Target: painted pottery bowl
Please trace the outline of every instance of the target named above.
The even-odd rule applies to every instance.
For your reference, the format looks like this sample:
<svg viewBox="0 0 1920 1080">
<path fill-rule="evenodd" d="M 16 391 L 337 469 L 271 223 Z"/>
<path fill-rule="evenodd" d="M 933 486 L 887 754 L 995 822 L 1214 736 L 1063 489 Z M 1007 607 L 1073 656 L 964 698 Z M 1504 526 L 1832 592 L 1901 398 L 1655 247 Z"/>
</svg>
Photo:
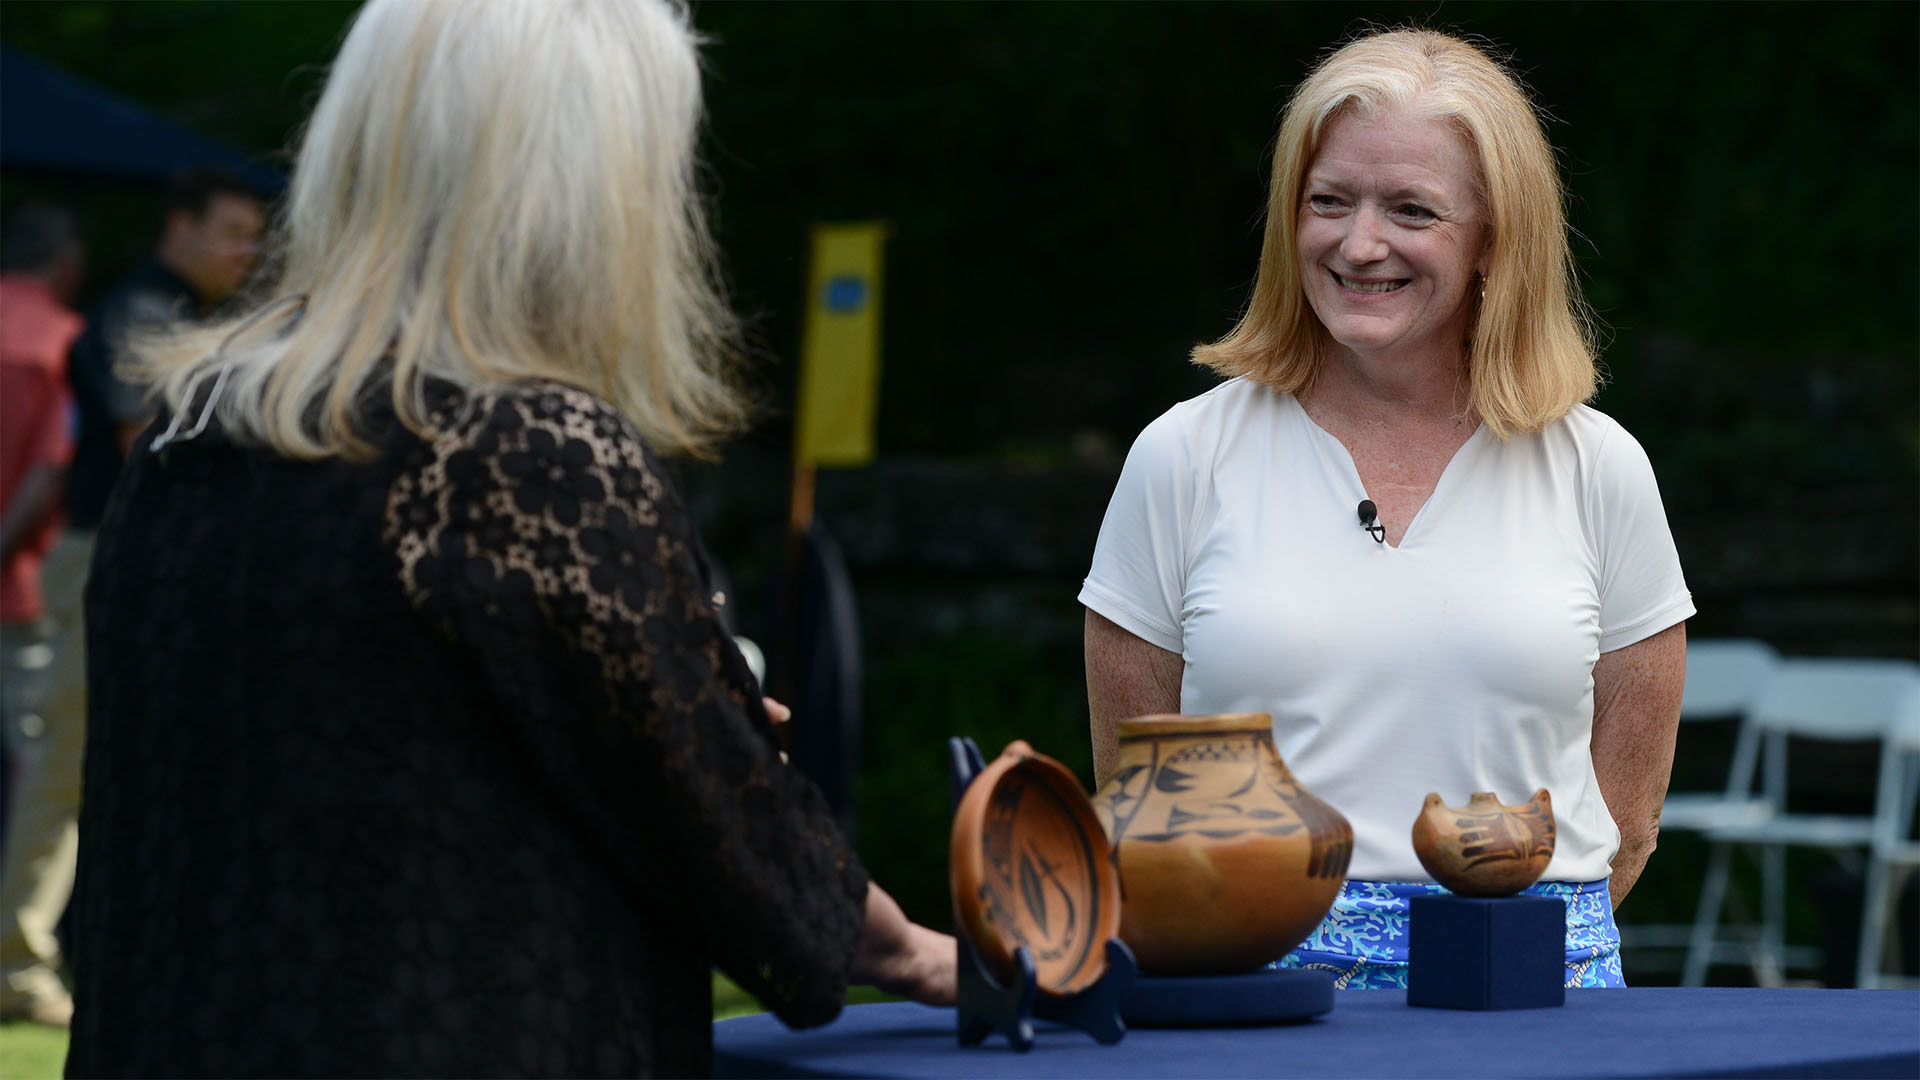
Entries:
<svg viewBox="0 0 1920 1080">
<path fill-rule="evenodd" d="M 1523 805 L 1503 806 L 1492 792 L 1474 792 L 1465 807 L 1447 808 L 1438 793 L 1429 793 L 1413 826 L 1412 841 L 1417 858 L 1435 880 L 1458 896 L 1493 897 L 1514 895 L 1540 878 L 1553 856 L 1556 832 L 1549 792 L 1542 787 Z"/>
<path fill-rule="evenodd" d="M 957 925 L 965 931 L 988 968 L 1003 981 L 1013 977 L 1016 950 L 1024 945 L 1032 954 L 1039 991 L 1063 996 L 1080 991 L 1099 979 L 1106 969 L 1106 942 L 1117 935 L 1120 921 L 1120 890 L 1105 834 L 1073 772 L 1017 740 L 972 780 L 955 811 L 950 846 L 950 881 Z"/>
<path fill-rule="evenodd" d="M 1348 819 L 1301 787 L 1275 750 L 1269 714 L 1245 713 L 1208 716 L 1156 715 L 1119 723 L 1120 756 L 1115 773 L 1094 797 L 1094 807 L 1112 843 L 1124 898 L 1120 934 L 1145 973 L 1164 976 L 1233 974 L 1258 969 L 1299 944 L 1326 915 L 1344 879 L 1354 838 Z"/>
</svg>

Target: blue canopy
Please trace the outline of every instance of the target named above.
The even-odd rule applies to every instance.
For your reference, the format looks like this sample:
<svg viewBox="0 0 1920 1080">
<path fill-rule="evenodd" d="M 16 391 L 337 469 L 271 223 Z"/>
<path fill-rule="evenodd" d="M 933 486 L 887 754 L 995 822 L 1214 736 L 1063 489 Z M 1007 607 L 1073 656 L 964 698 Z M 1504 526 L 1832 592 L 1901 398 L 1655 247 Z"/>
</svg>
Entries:
<svg viewBox="0 0 1920 1080">
<path fill-rule="evenodd" d="M 163 119 L 134 102 L 5 45 L 0 45 L 0 167 L 163 182 L 181 169 L 214 163 L 232 168 L 264 195 L 276 195 L 286 184 L 280 171 L 233 147 Z"/>
</svg>

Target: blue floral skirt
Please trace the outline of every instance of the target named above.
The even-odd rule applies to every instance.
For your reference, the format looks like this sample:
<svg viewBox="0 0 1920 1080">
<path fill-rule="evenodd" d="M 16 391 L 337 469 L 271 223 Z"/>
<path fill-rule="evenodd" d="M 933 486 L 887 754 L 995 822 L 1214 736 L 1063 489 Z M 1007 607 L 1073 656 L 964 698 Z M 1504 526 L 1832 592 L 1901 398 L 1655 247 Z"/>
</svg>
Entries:
<svg viewBox="0 0 1920 1080">
<path fill-rule="evenodd" d="M 1405 988 L 1407 982 L 1409 902 L 1415 896 L 1446 895 L 1444 887 L 1431 883 L 1349 881 L 1343 885 L 1326 918 L 1301 945 L 1274 963 L 1274 967 L 1335 971 L 1337 989 Z M 1607 880 L 1588 882 L 1537 882 L 1522 894 L 1562 899 L 1567 903 L 1566 988 L 1625 987 L 1619 956 L 1619 934 L 1613 920 Z"/>
</svg>

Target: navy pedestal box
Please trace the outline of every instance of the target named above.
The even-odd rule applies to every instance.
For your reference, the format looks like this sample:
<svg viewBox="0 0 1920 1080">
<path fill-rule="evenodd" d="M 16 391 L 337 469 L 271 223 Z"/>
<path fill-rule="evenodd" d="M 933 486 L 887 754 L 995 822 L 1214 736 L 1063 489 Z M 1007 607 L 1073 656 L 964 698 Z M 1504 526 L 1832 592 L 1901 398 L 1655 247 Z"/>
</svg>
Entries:
<svg viewBox="0 0 1920 1080">
<path fill-rule="evenodd" d="M 1471 1010 L 1500 1010 L 1564 1005 L 1566 903 L 1553 897 L 1520 896 L 1485 899 L 1450 896 L 1414 897 L 1410 902 L 1408 1004 Z"/>
</svg>

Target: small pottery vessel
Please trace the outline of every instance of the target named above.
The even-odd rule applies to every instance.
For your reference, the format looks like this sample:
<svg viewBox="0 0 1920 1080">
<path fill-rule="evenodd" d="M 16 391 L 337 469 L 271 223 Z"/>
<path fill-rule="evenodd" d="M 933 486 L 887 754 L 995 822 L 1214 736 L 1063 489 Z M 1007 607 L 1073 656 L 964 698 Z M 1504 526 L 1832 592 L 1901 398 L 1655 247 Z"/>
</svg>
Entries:
<svg viewBox="0 0 1920 1080">
<path fill-rule="evenodd" d="M 1120 722 L 1117 771 L 1094 797 L 1094 808 L 1112 843 L 1124 899 L 1120 934 L 1146 973 L 1156 975 L 1217 975 L 1251 971 L 1276 959 L 1303 940 L 1326 915 L 1344 879 L 1352 848 L 1352 829 L 1345 817 L 1300 786 L 1275 750 L 1269 714 L 1245 713 L 1208 716 L 1157 715 Z"/>
<path fill-rule="evenodd" d="M 994 975 L 1005 982 L 1014 975 L 1016 949 L 1027 946 L 1034 961 L 1038 991 L 1062 996 L 1080 991 L 1099 979 L 1107 967 L 1106 943 L 1118 933 L 1121 893 L 1105 835 L 1074 773 L 1017 739 L 971 781 L 956 808 L 951 834 L 950 881 L 956 921 Z"/>
<path fill-rule="evenodd" d="M 1542 787 L 1525 805 L 1503 806 L 1492 792 L 1474 792 L 1465 808 L 1445 807 L 1439 794 L 1430 792 L 1412 828 L 1412 842 L 1417 858 L 1435 880 L 1457 895 L 1475 897 L 1513 896 L 1543 875 L 1554 851 L 1556 831 L 1549 793 Z"/>
</svg>

